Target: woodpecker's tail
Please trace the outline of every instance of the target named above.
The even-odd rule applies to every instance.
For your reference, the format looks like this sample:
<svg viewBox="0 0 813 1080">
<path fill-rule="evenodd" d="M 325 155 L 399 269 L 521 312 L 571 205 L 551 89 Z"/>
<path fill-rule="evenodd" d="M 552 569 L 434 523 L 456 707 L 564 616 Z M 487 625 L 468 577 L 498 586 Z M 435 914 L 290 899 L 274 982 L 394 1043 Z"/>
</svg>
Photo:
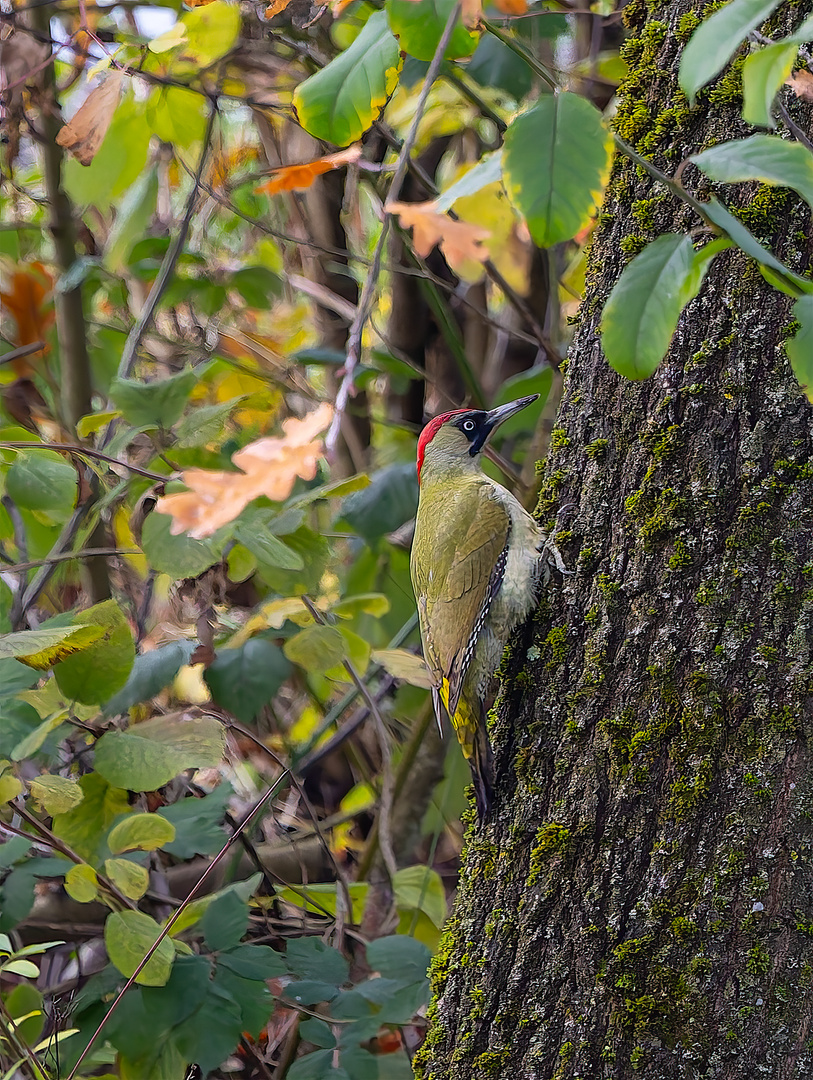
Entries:
<svg viewBox="0 0 813 1080">
<path fill-rule="evenodd" d="M 482 701 L 470 702 L 464 692 L 460 697 L 457 708 L 451 719 L 464 754 L 470 765 L 475 792 L 478 817 L 481 823 L 488 819 L 493 798 L 494 782 L 494 767 L 492 750 L 488 739 L 484 707 Z M 444 679 L 440 688 L 440 696 L 448 712 L 448 682 Z"/>
</svg>

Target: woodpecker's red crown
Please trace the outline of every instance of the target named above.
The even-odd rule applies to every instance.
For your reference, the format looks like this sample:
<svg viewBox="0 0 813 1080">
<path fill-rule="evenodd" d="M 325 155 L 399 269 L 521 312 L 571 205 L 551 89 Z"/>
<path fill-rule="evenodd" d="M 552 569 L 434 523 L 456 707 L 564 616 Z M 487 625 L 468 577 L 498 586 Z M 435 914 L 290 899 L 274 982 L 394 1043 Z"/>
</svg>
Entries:
<svg viewBox="0 0 813 1080">
<path fill-rule="evenodd" d="M 417 469 L 419 484 L 427 448 L 442 427 L 447 424 L 452 424 L 461 431 L 469 443 L 468 454 L 473 457 L 480 453 L 493 430 L 505 420 L 536 400 L 539 395 L 534 394 L 503 405 L 489 411 L 470 409 L 460 409 L 444 413 L 429 421 L 420 434 L 417 451 Z"/>
</svg>

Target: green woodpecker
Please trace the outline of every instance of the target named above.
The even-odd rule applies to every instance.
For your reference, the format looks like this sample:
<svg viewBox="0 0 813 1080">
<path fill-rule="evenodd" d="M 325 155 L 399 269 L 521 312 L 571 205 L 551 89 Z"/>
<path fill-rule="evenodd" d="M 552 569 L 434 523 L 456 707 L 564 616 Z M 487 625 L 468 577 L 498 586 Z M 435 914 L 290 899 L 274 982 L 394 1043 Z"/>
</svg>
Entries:
<svg viewBox="0 0 813 1080">
<path fill-rule="evenodd" d="M 484 699 L 510 633 L 534 608 L 540 574 L 540 551 L 544 538 L 540 528 L 509 491 L 486 476 L 481 469 L 481 452 L 494 428 L 539 397 L 533 394 L 489 411 L 462 409 L 440 415 L 426 425 L 418 441 L 417 464 L 420 494 L 410 563 L 425 660 L 434 680 L 433 697 L 437 720 L 441 722 L 440 701 L 449 715 L 472 771 L 478 812 L 481 822 L 488 816 L 493 788 L 493 759 L 486 728 Z"/>
</svg>

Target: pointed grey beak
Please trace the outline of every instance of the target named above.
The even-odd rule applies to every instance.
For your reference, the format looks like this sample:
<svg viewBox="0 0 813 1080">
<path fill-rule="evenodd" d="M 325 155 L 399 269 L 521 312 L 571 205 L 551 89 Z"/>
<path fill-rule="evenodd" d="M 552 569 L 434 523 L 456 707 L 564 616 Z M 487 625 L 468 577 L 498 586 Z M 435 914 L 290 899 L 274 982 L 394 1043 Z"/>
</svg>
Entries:
<svg viewBox="0 0 813 1080">
<path fill-rule="evenodd" d="M 505 404 L 487 412 L 487 426 L 490 433 L 494 430 L 507 419 L 523 409 L 538 399 L 539 394 L 533 394 Z"/>
</svg>

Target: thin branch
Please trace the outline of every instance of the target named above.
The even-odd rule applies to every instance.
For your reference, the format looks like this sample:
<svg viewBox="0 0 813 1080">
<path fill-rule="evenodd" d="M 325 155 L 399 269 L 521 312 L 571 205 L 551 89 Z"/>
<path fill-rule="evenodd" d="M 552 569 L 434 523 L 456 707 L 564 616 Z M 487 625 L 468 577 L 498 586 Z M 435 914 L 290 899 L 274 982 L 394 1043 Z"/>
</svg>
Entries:
<svg viewBox="0 0 813 1080">
<path fill-rule="evenodd" d="M 217 114 L 217 103 L 213 99 L 211 106 L 192 190 L 188 197 L 183 218 L 174 240 L 167 251 L 158 274 L 152 286 L 144 306 L 130 332 L 124 347 L 118 370 L 118 378 L 127 378 L 131 373 L 143 335 L 151 322 L 160 299 L 168 285 L 188 234 L 200 190 L 202 176 L 208 157 L 214 125 Z"/>
<path fill-rule="evenodd" d="M 366 685 L 356 671 L 354 665 L 348 660 L 344 660 L 343 665 L 358 692 L 362 697 L 373 718 L 379 740 L 383 767 L 383 779 L 380 806 L 380 846 L 384 862 L 390 881 L 394 879 L 397 869 L 392 843 L 390 823 L 391 819 L 393 794 L 392 752 L 384 723 L 377 704 Z M 326 623 L 324 616 L 307 596 L 302 595 L 302 601 L 316 622 L 322 625 Z"/>
<path fill-rule="evenodd" d="M 338 442 L 343 416 L 347 408 L 360 358 L 362 334 L 371 310 L 380 273 L 383 254 L 387 239 L 391 217 L 385 206 L 381 232 L 374 252 L 372 266 L 365 280 L 355 317 L 348 333 L 344 373 L 336 398 L 334 415 L 325 440 L 326 453 L 329 458 L 334 456 Z M 395 173 L 388 194 L 388 201 L 397 200 L 409 167 L 410 155 L 416 140 L 420 122 L 423 115 L 431 88 L 439 74 L 445 52 L 461 9 L 461 0 L 457 1 L 450 12 L 436 50 L 427 72 L 410 129 L 403 143 L 397 160 Z"/>
<path fill-rule="evenodd" d="M 240 835 L 261 810 L 271 799 L 281 784 L 291 773 L 287 768 L 274 782 L 258 801 L 244 820 L 238 830 L 230 836 L 178 908 L 164 925 L 156 939 L 116 997 L 99 1024 L 66 1080 L 74 1080 L 82 1064 L 87 1057 L 92 1047 L 128 991 L 180 917 L 206 880 L 238 840 Z"/>
<path fill-rule="evenodd" d="M 138 549 L 100 548 L 85 548 L 77 552 L 65 552 L 53 555 L 40 560 L 13 564 L 3 568 L 3 572 L 23 572 L 61 562 L 79 561 L 89 557 L 112 557 L 124 555 L 138 555 L 143 553 Z"/>
<path fill-rule="evenodd" d="M 72 453 L 77 455 L 106 462 L 124 469 L 132 473 L 157 482 L 165 483 L 170 477 L 164 474 L 159 474 L 138 466 L 132 465 L 97 450 L 79 444 L 42 442 L 38 443 L 0 441 L 0 449 L 15 449 L 19 450 L 44 449 Z"/>
<path fill-rule="evenodd" d="M 20 346 L 6 353 L 0 355 L 0 364 L 6 364 L 38 352 L 45 347 L 45 341 L 37 341 L 30 344 Z"/>
</svg>

